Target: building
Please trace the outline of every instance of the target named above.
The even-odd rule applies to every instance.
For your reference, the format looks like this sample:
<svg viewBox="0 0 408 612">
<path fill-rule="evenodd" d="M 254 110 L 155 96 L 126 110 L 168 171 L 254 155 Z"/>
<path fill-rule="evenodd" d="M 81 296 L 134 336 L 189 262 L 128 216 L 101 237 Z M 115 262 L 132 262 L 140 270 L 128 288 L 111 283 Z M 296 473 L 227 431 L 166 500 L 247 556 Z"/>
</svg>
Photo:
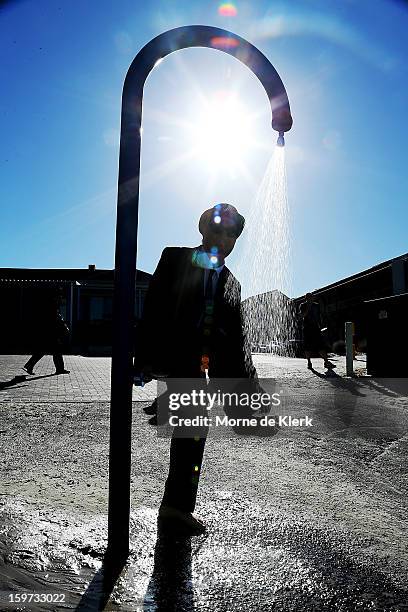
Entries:
<svg viewBox="0 0 408 612">
<path fill-rule="evenodd" d="M 4 354 L 27 354 L 33 350 L 33 334 L 42 304 L 58 293 L 60 300 L 60 311 L 70 327 L 69 353 L 89 355 L 110 355 L 112 342 L 113 270 L 99 270 L 91 264 L 87 269 L 32 269 L 0 268 L 0 352 Z M 344 326 L 346 321 L 352 321 L 355 326 L 355 345 L 361 350 L 366 351 L 369 320 L 366 302 L 408 293 L 408 253 L 400 256 L 311 292 L 320 305 L 323 326 L 327 326 L 327 347 L 339 352 L 344 351 Z M 247 298 L 243 303 L 243 310 L 247 320 L 248 339 L 254 352 L 263 351 L 291 355 L 301 355 L 301 321 L 298 316 L 300 302 L 304 301 L 304 295 L 292 300 L 277 290 Z M 151 278 L 150 274 L 138 270 L 136 275 L 135 324 L 141 315 L 145 296 Z M 398 309 L 398 320 L 392 323 L 404 330 L 407 324 L 402 309 Z"/>
<path fill-rule="evenodd" d="M 344 330 L 346 321 L 354 322 L 355 334 L 355 343 L 358 349 L 366 350 L 368 327 L 367 307 L 364 302 L 403 294 L 408 292 L 408 252 L 396 258 L 388 260 L 361 272 L 311 292 L 321 308 L 322 320 L 323 325 L 328 327 L 327 333 L 328 343 L 335 351 L 338 347 L 341 353 L 344 345 Z M 304 295 L 293 300 L 297 312 L 300 304 L 304 299 Z M 402 326 L 407 325 L 407 319 L 399 321 Z"/>
<path fill-rule="evenodd" d="M 33 350 L 33 335 L 43 303 L 58 295 L 60 307 L 60 311 L 70 328 L 70 339 L 68 352 L 87 355 L 110 355 L 112 343 L 112 317 L 114 270 L 98 270 L 93 264 L 86 269 L 34 269 L 0 268 L 0 352 L 4 354 L 28 354 Z M 136 270 L 135 323 L 140 318 L 147 289 L 152 275 L 145 272 Z"/>
<path fill-rule="evenodd" d="M 408 252 L 398 257 L 381 263 L 368 269 L 311 292 L 320 306 L 323 327 L 327 327 L 325 335 L 329 349 L 338 352 L 344 352 L 345 321 L 354 322 L 356 348 L 366 351 L 369 320 L 367 313 L 367 302 L 408 293 Z M 303 355 L 301 338 L 302 334 L 299 307 L 305 296 L 301 296 L 291 300 L 279 291 L 274 290 L 266 293 L 253 296 L 243 301 L 243 309 L 247 323 L 247 336 L 252 348 L 253 352 L 271 352 L 276 354 Z M 399 308 L 399 320 L 393 323 L 405 330 L 407 322 Z"/>
<path fill-rule="evenodd" d="M 265 352 L 284 355 L 294 355 L 296 351 L 295 341 L 294 316 L 292 300 L 278 290 L 274 290 L 246 298 L 242 303 L 242 306 L 246 329 L 246 336 L 253 352 Z"/>
</svg>

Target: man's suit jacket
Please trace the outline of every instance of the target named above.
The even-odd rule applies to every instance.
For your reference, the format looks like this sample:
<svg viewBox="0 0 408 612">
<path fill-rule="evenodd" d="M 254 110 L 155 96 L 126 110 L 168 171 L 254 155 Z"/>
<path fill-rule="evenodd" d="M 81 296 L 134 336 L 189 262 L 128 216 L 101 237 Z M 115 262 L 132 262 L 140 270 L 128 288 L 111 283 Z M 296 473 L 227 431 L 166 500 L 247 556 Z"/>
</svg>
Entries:
<svg viewBox="0 0 408 612">
<path fill-rule="evenodd" d="M 200 376 L 201 357 L 203 350 L 203 322 L 205 305 L 204 298 L 204 268 L 198 266 L 195 257 L 198 248 L 168 247 L 162 253 L 161 258 L 151 280 L 145 300 L 142 318 L 136 330 L 135 347 L 135 371 L 148 364 L 152 365 L 153 371 L 166 373 L 169 377 L 188 378 Z M 210 378 L 256 378 L 256 371 L 253 365 L 250 350 L 244 334 L 241 306 L 241 295 L 240 284 L 225 265 L 218 279 L 215 293 L 209 371 Z"/>
</svg>

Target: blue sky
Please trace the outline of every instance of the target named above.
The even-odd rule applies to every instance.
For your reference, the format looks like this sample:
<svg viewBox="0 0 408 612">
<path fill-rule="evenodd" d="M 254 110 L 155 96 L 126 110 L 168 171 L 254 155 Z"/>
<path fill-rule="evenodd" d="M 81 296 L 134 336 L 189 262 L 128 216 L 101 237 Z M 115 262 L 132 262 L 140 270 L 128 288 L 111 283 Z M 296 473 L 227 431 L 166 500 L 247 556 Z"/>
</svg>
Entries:
<svg viewBox="0 0 408 612">
<path fill-rule="evenodd" d="M 218 13 L 219 2 L 160 0 L 154 2 L 116 1 L 18 0 L 0 5 L 0 267 L 87 267 L 91 262 L 100 268 L 113 268 L 121 92 L 126 71 L 135 54 L 154 36 L 172 27 L 198 23 L 230 29 L 253 43 L 271 60 L 285 84 L 295 124 L 285 139 L 292 245 L 293 295 L 299 295 L 408 251 L 407 234 L 407 123 L 408 93 L 407 56 L 408 6 L 394 0 L 309 0 L 236 2 L 237 16 L 228 18 Z M 231 202 L 247 217 L 277 139 L 270 129 L 270 107 L 262 86 L 247 68 L 226 54 L 208 49 L 190 49 L 171 54 L 150 75 L 145 87 L 143 128 L 138 267 L 152 273 L 163 248 L 168 245 L 197 245 L 201 240 L 196 226 L 203 209 L 220 201 Z M 201 117 L 203 101 L 232 90 L 251 120 L 251 142 L 243 141 L 237 167 L 208 151 L 199 156 L 190 154 L 197 141 L 197 120 Z M 227 263 L 236 270 L 242 251 L 239 243 Z"/>
</svg>

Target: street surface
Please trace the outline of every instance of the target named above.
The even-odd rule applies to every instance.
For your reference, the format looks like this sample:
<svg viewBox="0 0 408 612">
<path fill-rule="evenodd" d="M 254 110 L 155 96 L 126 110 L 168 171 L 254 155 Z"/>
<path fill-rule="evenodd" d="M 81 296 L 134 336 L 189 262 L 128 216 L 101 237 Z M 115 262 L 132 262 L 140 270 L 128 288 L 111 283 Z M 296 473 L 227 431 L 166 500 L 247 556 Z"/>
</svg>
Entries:
<svg viewBox="0 0 408 612">
<path fill-rule="evenodd" d="M 408 486 L 408 381 L 404 379 L 373 379 L 364 375 L 365 362 L 360 358 L 354 364 L 357 377 L 346 379 L 344 358 L 335 357 L 336 373 L 327 377 L 321 359 L 313 360 L 314 372 L 306 369 L 306 361 L 260 354 L 253 357 L 260 377 L 274 378 L 286 394 L 286 414 L 295 408 L 313 418 L 313 427 L 282 427 L 271 435 L 210 435 L 207 442 L 196 512 L 208 524 L 209 534 L 187 540 L 157 537 L 156 518 L 167 473 L 169 440 L 158 436 L 142 409 L 156 395 L 155 382 L 134 391 L 131 490 L 131 554 L 104 608 L 110 611 L 199 611 L 212 612 L 321 611 L 408 610 L 407 492 Z M 110 359 L 67 356 L 64 363 L 71 374 L 55 376 L 51 356 L 40 361 L 32 378 L 21 369 L 25 356 L 0 356 L 0 610 L 97 610 L 101 603 L 102 560 L 107 534 Z M 66 603 L 16 603 L 16 594 L 63 594 Z"/>
</svg>

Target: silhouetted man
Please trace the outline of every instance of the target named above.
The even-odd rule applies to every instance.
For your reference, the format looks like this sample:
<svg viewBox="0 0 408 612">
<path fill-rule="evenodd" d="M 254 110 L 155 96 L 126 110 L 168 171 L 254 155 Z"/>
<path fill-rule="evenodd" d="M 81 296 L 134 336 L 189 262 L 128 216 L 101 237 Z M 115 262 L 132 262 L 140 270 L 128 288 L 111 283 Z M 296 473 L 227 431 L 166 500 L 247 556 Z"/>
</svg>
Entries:
<svg viewBox="0 0 408 612">
<path fill-rule="evenodd" d="M 143 372 L 146 380 L 163 375 L 167 377 L 171 386 L 171 378 L 196 378 L 205 377 L 207 371 L 209 378 L 257 378 L 250 351 L 244 335 L 241 308 L 240 284 L 225 265 L 225 260 L 232 251 L 244 227 L 245 220 L 232 205 L 218 204 L 202 214 L 199 223 L 199 230 L 203 237 L 201 246 L 193 248 L 167 247 L 163 252 L 147 292 L 142 319 L 137 331 L 136 343 L 135 372 Z M 180 525 L 192 534 L 204 532 L 205 526 L 193 515 L 206 437 L 206 432 L 199 438 L 179 438 L 173 434 L 170 452 L 170 466 L 163 499 L 159 512 L 159 520 Z"/>
<path fill-rule="evenodd" d="M 324 366 L 328 369 L 332 369 L 336 366 L 329 361 L 326 349 L 326 344 L 321 331 L 321 324 L 320 307 L 318 303 L 314 301 L 311 293 L 305 295 L 306 301 L 300 304 L 299 311 L 302 318 L 303 334 L 303 340 L 305 355 L 307 359 L 307 368 L 312 369 L 311 357 L 313 353 L 318 353 L 324 361 Z"/>
</svg>

